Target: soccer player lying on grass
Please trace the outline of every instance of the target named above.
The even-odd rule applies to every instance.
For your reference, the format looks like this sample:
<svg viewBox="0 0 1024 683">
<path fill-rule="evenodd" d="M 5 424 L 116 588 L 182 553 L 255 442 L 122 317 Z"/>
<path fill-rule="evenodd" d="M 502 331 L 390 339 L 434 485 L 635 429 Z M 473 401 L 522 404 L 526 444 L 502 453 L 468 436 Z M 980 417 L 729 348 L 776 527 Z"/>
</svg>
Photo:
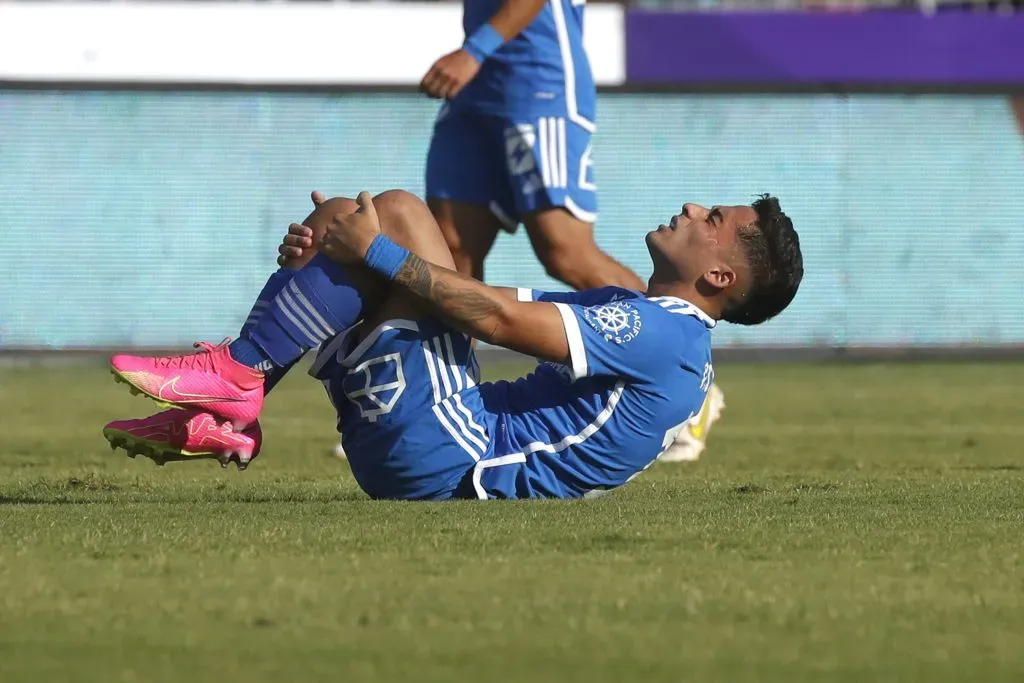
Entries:
<svg viewBox="0 0 1024 683">
<path fill-rule="evenodd" d="M 646 294 L 616 287 L 556 294 L 489 286 L 453 271 L 451 255 L 427 206 L 411 194 L 392 190 L 372 199 L 363 192 L 353 213 L 351 200 L 333 199 L 320 204 L 303 226 L 293 225 L 282 251 L 315 243 L 319 252 L 301 269 L 272 278 L 260 298 L 269 302 L 235 341 L 185 356 L 154 358 L 118 355 L 111 360 L 114 376 L 152 398 L 178 408 L 146 419 L 113 422 L 103 431 L 110 443 L 163 459 L 205 455 L 246 464 L 259 449 L 258 419 L 266 391 L 309 349 L 322 346 L 309 372 L 323 381 L 338 414 L 338 425 L 355 479 L 369 497 L 393 499 L 510 498 L 570 498 L 594 495 L 626 483 L 654 462 L 703 401 L 714 378 L 709 333 L 719 319 L 752 326 L 779 314 L 793 300 L 804 272 L 798 237 L 776 199 L 766 196 L 747 206 L 706 208 L 688 203 L 679 215 L 645 236 L 654 267 Z M 542 362 L 530 376 L 509 382 L 479 383 L 471 337 L 538 358 Z"/>
</svg>

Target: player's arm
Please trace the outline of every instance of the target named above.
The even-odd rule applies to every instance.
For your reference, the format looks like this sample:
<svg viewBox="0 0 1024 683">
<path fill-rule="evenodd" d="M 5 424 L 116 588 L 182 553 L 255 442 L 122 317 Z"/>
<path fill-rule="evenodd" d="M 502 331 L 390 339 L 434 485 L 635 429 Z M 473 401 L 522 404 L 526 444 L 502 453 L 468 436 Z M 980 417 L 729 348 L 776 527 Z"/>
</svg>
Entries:
<svg viewBox="0 0 1024 683">
<path fill-rule="evenodd" d="M 510 40 L 527 28 L 540 13 L 546 4 L 548 0 L 505 0 L 487 24 L 482 29 L 486 31 L 485 27 L 489 25 L 491 29 L 500 35 L 503 43 Z M 472 36 L 467 38 L 467 43 L 472 40 Z"/>
<path fill-rule="evenodd" d="M 538 15 L 546 4 L 546 0 L 504 0 L 495 14 L 485 23 L 468 36 L 461 48 L 443 56 L 434 63 L 421 81 L 420 89 L 432 97 L 442 99 L 454 98 L 476 75 L 484 61 L 506 42 L 521 33 Z"/>
<path fill-rule="evenodd" d="M 448 321 L 458 330 L 480 340 L 539 358 L 559 362 L 570 361 L 570 349 L 561 312 L 553 303 L 519 302 L 508 288 L 494 288 L 449 269 L 431 264 L 381 235 L 379 221 L 369 193 L 362 192 L 357 199 L 360 209 L 352 214 L 338 214 L 333 217 L 319 249 L 334 260 L 343 263 L 361 262 L 425 304 L 430 310 Z"/>
<path fill-rule="evenodd" d="M 579 292 L 570 291 L 568 292 L 545 292 L 528 288 L 498 287 L 491 287 L 502 296 L 512 301 L 525 302 L 575 303 L 581 296 Z"/>
<path fill-rule="evenodd" d="M 482 341 L 526 354 L 540 359 L 569 363 L 569 347 L 562 316 L 554 303 L 522 302 L 509 295 L 508 288 L 495 288 L 452 270 L 429 263 L 410 253 L 393 279 L 394 283 L 426 304 L 436 313 L 448 321 L 458 330 Z"/>
</svg>

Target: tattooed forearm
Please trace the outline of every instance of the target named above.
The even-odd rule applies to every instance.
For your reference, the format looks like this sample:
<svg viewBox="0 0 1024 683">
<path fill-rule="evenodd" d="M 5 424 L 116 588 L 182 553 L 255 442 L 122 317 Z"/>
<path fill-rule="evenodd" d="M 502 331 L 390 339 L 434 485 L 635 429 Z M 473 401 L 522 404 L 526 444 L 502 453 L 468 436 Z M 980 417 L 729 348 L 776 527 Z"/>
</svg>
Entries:
<svg viewBox="0 0 1024 683">
<path fill-rule="evenodd" d="M 407 259 L 395 278 L 396 283 L 429 302 L 445 317 L 470 328 L 468 331 L 481 338 L 487 339 L 494 331 L 499 323 L 496 317 L 502 310 L 503 297 L 496 293 L 492 295 L 486 285 L 450 270 L 432 266 L 413 253 Z"/>
<path fill-rule="evenodd" d="M 500 312 L 501 304 L 485 294 L 470 290 L 464 287 L 454 286 L 445 282 L 435 282 L 432 291 L 435 304 L 450 317 L 466 321 L 484 320 Z"/>
<path fill-rule="evenodd" d="M 395 277 L 395 282 L 405 287 L 418 296 L 425 298 L 430 298 L 431 277 L 429 270 L 429 264 L 415 254 L 410 254 Z"/>
</svg>

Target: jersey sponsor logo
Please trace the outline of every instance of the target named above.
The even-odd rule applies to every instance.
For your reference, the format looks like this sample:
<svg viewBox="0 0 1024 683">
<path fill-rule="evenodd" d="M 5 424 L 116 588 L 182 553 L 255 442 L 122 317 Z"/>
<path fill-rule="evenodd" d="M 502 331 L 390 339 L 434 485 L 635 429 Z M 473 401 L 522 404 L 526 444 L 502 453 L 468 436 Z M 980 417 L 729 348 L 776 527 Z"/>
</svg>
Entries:
<svg viewBox="0 0 1024 683">
<path fill-rule="evenodd" d="M 622 301 L 585 309 L 584 317 L 594 330 L 601 334 L 606 341 L 622 344 L 628 343 L 638 336 L 642 328 L 642 322 L 640 312 L 636 307 L 626 301 Z"/>
</svg>

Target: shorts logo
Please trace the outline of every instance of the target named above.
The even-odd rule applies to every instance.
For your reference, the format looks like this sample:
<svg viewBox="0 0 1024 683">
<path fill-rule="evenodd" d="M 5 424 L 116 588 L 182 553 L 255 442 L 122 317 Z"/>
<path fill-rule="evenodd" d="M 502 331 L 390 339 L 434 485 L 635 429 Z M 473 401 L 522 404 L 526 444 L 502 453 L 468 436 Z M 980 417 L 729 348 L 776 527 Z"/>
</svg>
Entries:
<svg viewBox="0 0 1024 683">
<path fill-rule="evenodd" d="M 602 305 L 585 309 L 584 317 L 594 330 L 602 335 L 606 341 L 622 344 L 630 342 L 638 336 L 642 327 L 640 312 L 632 304 L 625 302 L 618 302 L 610 304 Z"/>
<path fill-rule="evenodd" d="M 543 187 L 534 155 L 534 147 L 537 139 L 535 126 L 529 124 L 518 124 L 505 130 L 505 141 L 506 159 L 510 176 L 520 179 L 521 185 L 521 194 L 529 195 L 539 190 Z"/>
<path fill-rule="evenodd" d="M 578 187 L 582 190 L 596 192 L 597 186 L 593 179 L 592 147 L 589 143 L 580 161 L 580 165 L 578 181 Z"/>
<path fill-rule="evenodd" d="M 376 422 L 380 416 L 390 413 L 406 388 L 406 383 L 399 353 L 393 353 L 368 360 L 351 369 L 345 379 L 343 386 L 347 398 L 358 407 L 361 416 L 371 422 Z"/>
<path fill-rule="evenodd" d="M 509 173 L 515 177 L 536 169 L 536 164 L 533 153 L 533 148 L 536 142 L 536 134 L 534 126 L 530 124 L 517 124 L 516 126 L 507 128 L 505 132 L 505 147 Z"/>
</svg>

